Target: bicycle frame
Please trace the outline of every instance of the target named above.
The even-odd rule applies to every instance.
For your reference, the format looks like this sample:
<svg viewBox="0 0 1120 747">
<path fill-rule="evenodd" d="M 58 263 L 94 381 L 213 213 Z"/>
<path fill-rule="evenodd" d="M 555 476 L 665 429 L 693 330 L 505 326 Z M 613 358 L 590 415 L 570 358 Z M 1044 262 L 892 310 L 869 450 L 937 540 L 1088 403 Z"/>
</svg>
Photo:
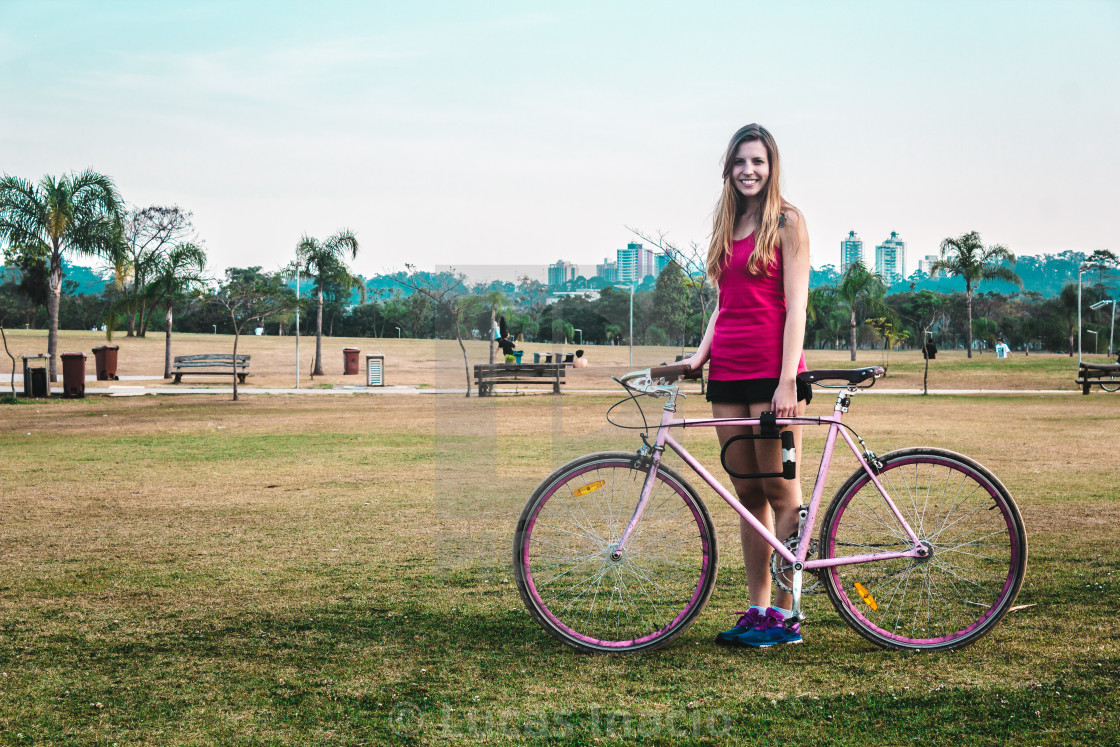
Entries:
<svg viewBox="0 0 1120 747">
<path fill-rule="evenodd" d="M 656 473 L 666 447 L 670 448 L 687 464 L 783 558 L 793 566 L 793 614 L 796 619 L 800 614 L 800 601 L 803 572 L 849 564 L 855 564 L 902 558 L 923 558 L 929 554 L 879 481 L 875 471 L 842 426 L 842 414 L 847 411 L 850 395 L 856 393 L 856 388 L 846 387 L 838 395 L 833 414 L 827 417 L 813 417 L 799 416 L 776 419 L 776 426 L 797 425 L 825 425 L 829 428 L 812 495 L 801 524 L 802 529 L 796 553 L 792 552 L 756 518 L 694 457 L 668 432 L 675 427 L 713 427 L 717 425 L 760 426 L 760 418 L 728 418 L 678 419 L 674 417 L 676 409 L 676 392 L 674 388 L 663 410 L 653 448 L 643 447 L 650 459 L 650 468 L 643 485 L 639 501 L 614 551 L 621 554 L 633 531 L 640 521 L 651 496 Z M 807 560 L 812 532 L 838 434 L 842 437 L 913 544 L 911 549 L 904 551 L 882 552 L 825 559 Z"/>
</svg>

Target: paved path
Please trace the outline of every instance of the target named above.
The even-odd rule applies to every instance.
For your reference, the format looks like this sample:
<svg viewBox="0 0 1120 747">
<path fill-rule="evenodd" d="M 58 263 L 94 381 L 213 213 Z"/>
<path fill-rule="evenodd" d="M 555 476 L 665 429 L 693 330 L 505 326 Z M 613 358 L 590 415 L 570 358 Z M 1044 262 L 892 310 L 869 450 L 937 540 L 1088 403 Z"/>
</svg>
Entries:
<svg viewBox="0 0 1120 747">
<path fill-rule="evenodd" d="M 462 388 L 443 388 L 408 386 L 365 387 L 366 386 L 336 386 L 330 389 L 308 388 L 272 388 L 238 387 L 238 395 L 407 395 L 440 394 L 463 395 L 467 391 Z M 113 384 L 106 387 L 86 388 L 86 396 L 189 395 L 193 394 L 232 395 L 232 386 L 191 387 L 162 385 L 152 386 Z M 1017 395 L 1021 396 L 1080 395 L 1080 390 L 988 390 L 942 389 L 930 391 L 930 395 Z M 568 395 L 623 395 L 621 388 L 609 389 L 566 389 L 564 393 Z M 877 389 L 873 388 L 860 393 L 874 395 L 922 395 L 921 389 Z M 498 389 L 497 393 L 505 395 L 520 395 L 547 396 L 552 392 L 546 389 L 530 390 Z M 813 395 L 818 398 L 830 397 L 828 390 L 817 390 Z M 698 392 L 685 392 L 691 396 L 698 396 Z"/>
<path fill-rule="evenodd" d="M 105 387 L 86 387 L 86 396 L 128 396 L 190 394 L 215 394 L 232 395 L 232 386 L 200 386 L 168 385 L 160 376 L 121 376 L 119 382 L 160 382 L 154 385 L 126 384 L 110 384 Z M 368 387 L 361 385 L 341 385 L 330 389 L 310 388 L 263 388 L 242 386 L 238 388 L 239 395 L 267 394 L 271 395 L 292 394 L 327 395 L 358 394 L 380 395 L 395 394 L 411 395 L 428 394 L 465 394 L 466 389 L 402 386 Z M 929 395 L 1073 395 L 1082 393 L 1079 388 L 1067 390 L 1021 390 L 931 389 Z M 604 389 L 565 389 L 565 395 L 622 395 L 622 388 Z M 921 395 L 921 389 L 895 389 L 871 388 L 862 393 L 876 395 Z M 549 395 L 552 391 L 544 389 L 519 390 L 502 388 L 495 391 L 502 395 Z M 828 390 L 815 389 L 814 397 L 829 397 Z M 15 376 L 18 391 L 22 391 L 22 375 Z M 2 377 L 0 392 L 4 387 L 11 377 Z M 97 382 L 96 376 L 86 375 L 86 382 Z M 685 392 L 695 397 L 696 392 Z"/>
</svg>

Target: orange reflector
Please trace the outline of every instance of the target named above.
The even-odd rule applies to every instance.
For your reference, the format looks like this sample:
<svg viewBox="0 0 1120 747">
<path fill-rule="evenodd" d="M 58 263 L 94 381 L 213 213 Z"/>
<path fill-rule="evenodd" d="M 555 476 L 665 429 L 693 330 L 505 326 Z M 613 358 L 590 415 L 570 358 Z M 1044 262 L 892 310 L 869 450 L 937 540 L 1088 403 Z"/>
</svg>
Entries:
<svg viewBox="0 0 1120 747">
<path fill-rule="evenodd" d="M 855 582 L 854 588 L 865 602 L 873 611 L 877 611 L 878 607 L 876 601 L 867 589 L 861 583 Z"/>
<path fill-rule="evenodd" d="M 586 495 L 604 486 L 605 484 L 605 480 L 600 480 L 574 490 L 573 495 L 579 497 Z"/>
</svg>

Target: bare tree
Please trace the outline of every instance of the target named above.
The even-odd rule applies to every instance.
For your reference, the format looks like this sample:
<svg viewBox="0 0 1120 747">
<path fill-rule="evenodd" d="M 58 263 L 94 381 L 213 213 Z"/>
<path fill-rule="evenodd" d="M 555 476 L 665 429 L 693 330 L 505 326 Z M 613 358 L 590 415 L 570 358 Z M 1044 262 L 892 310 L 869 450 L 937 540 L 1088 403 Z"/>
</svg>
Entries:
<svg viewBox="0 0 1120 747">
<path fill-rule="evenodd" d="M 701 314 L 701 322 L 699 333 L 701 340 L 706 330 L 709 309 L 716 299 L 712 294 L 707 293 L 708 284 L 707 265 L 707 250 L 695 241 L 690 241 L 686 248 L 682 248 L 667 238 L 667 233 L 660 230 L 655 231 L 657 238 L 640 230 L 626 226 L 626 228 L 644 241 L 656 247 L 674 263 L 680 267 L 686 277 L 686 285 L 694 291 Z M 706 383 L 701 379 L 701 393 L 704 393 Z"/>
<path fill-rule="evenodd" d="M 470 398 L 472 382 L 467 353 L 462 338 L 462 326 L 465 319 L 477 308 L 478 298 L 470 295 L 466 292 L 462 275 L 456 275 L 453 267 L 449 272 L 436 275 L 418 273 L 413 265 L 405 264 L 409 273 L 404 279 L 394 278 L 396 282 L 426 297 L 446 311 L 451 318 L 458 343 L 462 352 L 466 382 L 466 397 Z"/>
<path fill-rule="evenodd" d="M 121 304 L 127 319 L 127 337 L 145 336 L 148 321 L 154 302 L 145 291 L 158 273 L 165 254 L 175 245 L 195 242 L 192 212 L 174 206 L 151 206 L 141 209 L 135 208 L 130 211 L 123 223 L 117 246 L 109 258 L 115 281 L 123 296 Z"/>
<path fill-rule="evenodd" d="M 11 397 L 14 402 L 16 396 L 16 391 L 14 381 L 16 363 L 14 357 L 9 351 L 3 325 L 4 318 L 0 317 L 0 335 L 3 339 L 3 343 L 5 352 L 12 361 L 12 368 L 10 384 L 11 384 Z"/>
<path fill-rule="evenodd" d="M 251 277 L 234 275 L 227 271 L 227 283 L 219 289 L 214 298 L 230 315 L 234 330 L 233 365 L 233 400 L 238 401 L 238 375 L 236 363 L 239 338 L 242 330 L 251 322 L 262 322 L 267 318 L 287 312 L 295 308 L 298 302 L 293 291 L 284 284 L 281 273 L 255 274 Z"/>
</svg>

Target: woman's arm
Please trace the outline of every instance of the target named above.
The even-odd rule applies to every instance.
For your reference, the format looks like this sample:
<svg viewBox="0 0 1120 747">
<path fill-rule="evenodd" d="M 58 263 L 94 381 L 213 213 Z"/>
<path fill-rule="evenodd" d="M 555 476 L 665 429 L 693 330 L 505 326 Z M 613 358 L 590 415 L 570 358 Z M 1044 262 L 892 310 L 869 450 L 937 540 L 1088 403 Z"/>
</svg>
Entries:
<svg viewBox="0 0 1120 747">
<path fill-rule="evenodd" d="M 787 218 L 784 226 L 779 229 L 779 242 L 783 260 L 784 290 L 786 305 L 786 318 L 783 333 L 782 360 L 778 386 L 773 397 L 772 408 L 777 417 L 796 416 L 797 408 L 796 374 L 803 351 L 810 266 L 808 236 L 804 218 L 795 208 L 790 208 L 786 214 Z"/>
<path fill-rule="evenodd" d="M 696 352 L 690 357 L 681 362 L 687 364 L 690 370 L 699 370 L 709 358 L 713 338 L 716 319 L 718 315 L 719 304 L 717 294 L 717 301 L 713 312 L 709 320 L 704 334 Z"/>
</svg>

